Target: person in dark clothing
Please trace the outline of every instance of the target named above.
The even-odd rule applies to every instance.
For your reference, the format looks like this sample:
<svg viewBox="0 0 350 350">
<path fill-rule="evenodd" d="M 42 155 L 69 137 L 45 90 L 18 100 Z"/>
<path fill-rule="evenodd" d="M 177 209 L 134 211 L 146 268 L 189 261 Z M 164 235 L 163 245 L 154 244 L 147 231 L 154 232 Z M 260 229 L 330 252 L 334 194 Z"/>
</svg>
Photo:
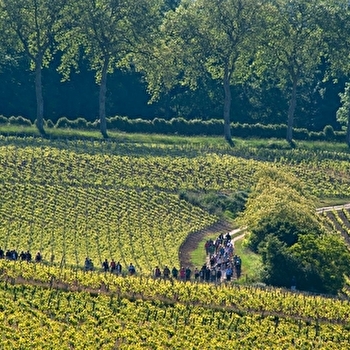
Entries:
<svg viewBox="0 0 350 350">
<path fill-rule="evenodd" d="M 197 282 L 200 276 L 200 273 L 197 267 L 196 266 L 194 273 L 195 282 L 196 280 Z"/>
<path fill-rule="evenodd" d="M 38 251 L 35 257 L 35 262 L 39 262 L 38 263 L 42 261 L 42 256 L 40 252 Z"/>
<path fill-rule="evenodd" d="M 107 259 L 105 259 L 105 260 L 102 264 L 102 266 L 104 270 L 104 272 L 108 272 L 109 270 L 109 264 Z"/>
<path fill-rule="evenodd" d="M 221 281 L 222 273 L 220 268 L 218 268 L 216 274 L 216 278 L 218 283 L 219 282 L 220 284 Z"/>
<path fill-rule="evenodd" d="M 178 271 L 176 267 L 174 266 L 172 270 L 172 277 L 175 279 L 179 278 L 178 277 Z"/>
<path fill-rule="evenodd" d="M 156 278 L 160 278 L 161 276 L 161 272 L 158 266 L 157 265 L 154 271 L 154 277 Z"/>
<path fill-rule="evenodd" d="M 210 281 L 210 271 L 209 267 L 206 267 L 205 272 L 205 281 L 208 282 Z"/>
<path fill-rule="evenodd" d="M 129 273 L 131 276 L 135 275 L 136 271 L 134 266 L 131 262 L 128 268 Z"/>
<path fill-rule="evenodd" d="M 190 281 L 191 277 L 192 270 L 191 272 L 191 270 L 188 266 L 185 271 L 185 275 L 186 281 Z"/>
<path fill-rule="evenodd" d="M 168 279 L 170 276 L 170 268 L 169 270 L 168 266 L 165 266 L 164 270 L 163 271 L 163 275 L 165 279 Z"/>
<path fill-rule="evenodd" d="M 199 278 L 200 276 L 200 280 L 202 283 L 205 279 L 206 266 L 204 265 L 203 265 L 200 271 L 200 275 Z"/>
</svg>

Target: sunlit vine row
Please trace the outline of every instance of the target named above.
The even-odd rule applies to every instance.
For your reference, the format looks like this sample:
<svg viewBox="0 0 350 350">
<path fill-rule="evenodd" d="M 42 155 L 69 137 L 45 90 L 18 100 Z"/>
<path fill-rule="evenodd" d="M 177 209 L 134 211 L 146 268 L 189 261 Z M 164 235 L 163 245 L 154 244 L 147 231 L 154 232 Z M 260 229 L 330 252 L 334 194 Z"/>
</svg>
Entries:
<svg viewBox="0 0 350 350">
<path fill-rule="evenodd" d="M 297 318 L 314 320 L 321 319 L 331 322 L 350 323 L 350 301 L 300 293 L 292 293 L 285 290 L 253 287 L 255 286 L 223 285 L 184 283 L 179 281 L 155 280 L 146 276 L 128 277 L 120 277 L 110 274 L 85 272 L 77 269 L 63 269 L 56 266 L 46 266 L 41 264 L 13 262 L 0 259 L 1 279 L 9 281 L 39 281 L 46 285 L 51 287 L 64 285 L 68 288 L 101 290 L 113 294 L 121 296 L 136 296 L 141 299 L 166 300 L 172 303 L 176 302 L 200 305 L 212 308 L 222 308 L 251 313 L 270 313 Z"/>
<path fill-rule="evenodd" d="M 256 348 L 263 349 L 301 348 L 308 349 L 319 347 L 326 349 L 344 349 L 349 346 L 350 336 L 345 325 L 326 322 L 296 320 L 286 317 L 242 314 L 227 310 L 217 310 L 194 305 L 185 305 L 178 303 L 168 306 L 161 302 L 153 302 L 138 300 L 133 301 L 112 295 L 107 296 L 83 292 L 63 292 L 59 290 L 20 285 L 13 286 L 1 283 L 0 288 L 0 327 L 3 348 L 82 349 L 139 349 L 146 348 L 169 349 L 235 348 L 246 349 Z"/>
</svg>

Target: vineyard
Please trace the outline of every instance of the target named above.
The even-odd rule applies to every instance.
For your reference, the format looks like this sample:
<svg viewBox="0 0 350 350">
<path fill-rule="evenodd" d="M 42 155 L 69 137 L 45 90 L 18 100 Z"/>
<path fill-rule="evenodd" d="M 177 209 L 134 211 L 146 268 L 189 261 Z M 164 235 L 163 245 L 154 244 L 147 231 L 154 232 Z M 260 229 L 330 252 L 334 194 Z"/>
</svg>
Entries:
<svg viewBox="0 0 350 350">
<path fill-rule="evenodd" d="M 179 193 L 184 190 L 231 192 L 250 189 L 255 171 L 263 166 L 287 167 L 303 180 L 315 196 L 350 197 L 349 161 L 345 154 L 336 160 L 333 155 L 325 153 L 313 154 L 305 151 L 265 150 L 220 149 L 195 145 L 140 144 L 87 141 L 52 141 L 39 139 L 3 137 L 0 141 L 0 166 L 1 206 L 0 247 L 7 249 L 41 251 L 45 259 L 54 263 L 75 266 L 82 265 L 87 255 L 99 266 L 105 258 L 120 260 L 125 267 L 132 261 L 140 272 L 147 273 L 156 265 L 179 265 L 179 248 L 189 234 L 196 232 L 217 222 L 218 218 L 181 199 Z"/>
<path fill-rule="evenodd" d="M 41 264 L 0 260 L 0 308 L 2 343 L 4 348 L 119 349 L 163 349 L 167 348 L 202 349 L 206 348 L 277 349 L 301 348 L 306 349 L 350 349 L 350 306 L 346 287 L 341 299 L 295 293 L 283 290 L 250 286 L 194 284 L 148 278 L 155 265 L 181 266 L 180 248 L 188 236 L 219 222 L 219 217 L 185 200 L 181 195 L 184 191 L 231 193 L 249 190 L 259 169 L 272 166 L 290 171 L 303 181 L 314 196 L 320 198 L 350 198 L 350 156 L 344 153 L 318 152 L 294 149 L 235 148 L 196 144 L 145 143 L 75 140 L 50 140 L 38 138 L 0 137 L 0 185 L 1 189 L 0 246 L 3 250 L 41 252 L 45 261 Z M 82 268 L 87 255 L 99 270 L 104 259 L 118 259 L 125 269 L 131 261 L 136 267 L 137 277 L 118 277 L 110 273 L 84 272 Z M 340 210 L 321 211 L 328 227 L 350 241 L 350 210 L 344 207 Z"/>
<path fill-rule="evenodd" d="M 181 348 L 185 349 L 222 348 L 237 346 L 242 349 L 299 348 L 350 349 L 350 305 L 348 300 L 307 295 L 276 289 L 262 289 L 257 287 L 217 286 L 210 284 L 194 284 L 175 281 L 156 280 L 143 277 L 119 277 L 109 274 L 87 273 L 33 264 L 10 262 L 1 260 L 2 281 L 0 285 L 0 298 L 2 345 L 6 348 L 39 347 L 44 349 L 53 347 L 81 349 L 98 348 L 102 349 Z"/>
</svg>

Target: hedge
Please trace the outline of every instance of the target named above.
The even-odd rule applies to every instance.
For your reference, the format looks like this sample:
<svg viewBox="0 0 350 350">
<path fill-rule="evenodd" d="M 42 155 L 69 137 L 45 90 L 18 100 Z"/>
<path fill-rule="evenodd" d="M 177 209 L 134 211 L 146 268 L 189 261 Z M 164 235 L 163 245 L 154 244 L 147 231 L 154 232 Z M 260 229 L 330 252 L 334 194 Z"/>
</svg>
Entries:
<svg viewBox="0 0 350 350">
<path fill-rule="evenodd" d="M 115 130 L 124 132 L 137 133 L 177 134 L 187 136 L 203 135 L 210 136 L 218 136 L 223 135 L 223 130 L 224 124 L 222 120 L 213 119 L 209 120 L 205 120 L 197 119 L 187 120 L 181 117 L 166 120 L 158 117 L 150 121 L 139 118 L 135 119 L 130 119 L 124 116 L 115 116 L 106 119 L 107 125 L 107 130 Z M 233 137 L 246 138 L 263 138 L 286 139 L 287 127 L 285 124 L 268 125 L 261 124 L 231 123 L 231 132 Z M 334 131 L 331 125 L 327 125 L 322 132 L 316 132 L 301 128 L 293 128 L 293 139 L 297 140 L 345 142 L 346 131 Z M 52 128 L 65 128 L 91 130 L 98 130 L 99 126 L 99 119 L 92 122 L 80 117 L 76 119 L 72 120 L 65 117 L 60 117 L 55 124 L 49 119 L 45 121 L 45 127 Z M 31 121 L 21 116 L 16 117 L 12 116 L 8 118 L 0 115 L 0 125 L 9 124 L 16 125 L 29 126 L 33 125 Z"/>
</svg>

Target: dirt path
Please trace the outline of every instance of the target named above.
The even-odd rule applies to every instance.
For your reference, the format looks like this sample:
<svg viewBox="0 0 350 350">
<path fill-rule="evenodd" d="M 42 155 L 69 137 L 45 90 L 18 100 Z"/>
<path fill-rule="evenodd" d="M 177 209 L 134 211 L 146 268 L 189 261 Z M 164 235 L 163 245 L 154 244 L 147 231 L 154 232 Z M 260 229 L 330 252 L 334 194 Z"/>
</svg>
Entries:
<svg viewBox="0 0 350 350">
<path fill-rule="evenodd" d="M 226 221 L 221 221 L 204 229 L 189 235 L 183 243 L 180 248 L 179 253 L 179 259 L 181 266 L 189 266 L 193 271 L 195 267 L 191 261 L 191 254 L 198 246 L 203 240 L 206 237 L 212 234 L 216 234 L 218 235 L 221 233 L 233 232 L 231 224 Z M 204 245 L 203 248 L 204 250 Z"/>
<path fill-rule="evenodd" d="M 228 231 L 232 236 L 243 230 L 240 228 L 236 229 L 232 229 L 232 225 L 225 221 L 221 221 L 198 232 L 189 235 L 180 248 L 179 255 L 179 259 L 182 266 L 188 266 L 193 270 L 194 266 L 191 261 L 191 254 L 198 246 L 202 242 L 205 237 L 214 234 L 218 234 L 222 233 L 226 234 Z M 350 209 L 350 203 L 346 203 L 348 204 L 333 206 L 317 208 L 315 212 L 319 213 L 336 210 L 346 209 Z M 233 242 L 236 242 L 244 237 L 244 232 L 242 234 L 232 238 Z"/>
</svg>

